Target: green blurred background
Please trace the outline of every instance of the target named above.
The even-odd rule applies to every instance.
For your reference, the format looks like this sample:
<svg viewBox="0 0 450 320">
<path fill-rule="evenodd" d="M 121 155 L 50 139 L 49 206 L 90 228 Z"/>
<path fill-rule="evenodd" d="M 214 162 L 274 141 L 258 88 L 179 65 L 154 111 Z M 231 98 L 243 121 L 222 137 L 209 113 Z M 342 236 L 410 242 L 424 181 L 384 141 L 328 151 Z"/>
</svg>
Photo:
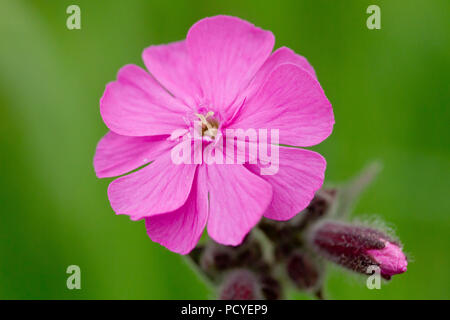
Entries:
<svg viewBox="0 0 450 320">
<path fill-rule="evenodd" d="M 407 273 L 396 277 L 380 290 L 367 290 L 363 277 L 355 277 L 337 268 L 331 268 L 327 283 L 328 297 L 335 299 L 450 299 L 450 187 L 449 151 L 450 97 L 450 0 L 400 1 L 317 1 L 184 1 L 0 0 L 0 211 L 0 299 L 201 299 L 210 297 L 207 290 L 179 256 L 150 241 L 146 234 L 143 222 L 132 222 L 125 216 L 116 216 L 110 208 L 106 194 L 107 185 L 112 179 L 98 180 L 91 165 L 96 143 L 107 130 L 99 114 L 99 101 L 106 83 L 113 80 L 119 68 L 128 63 L 142 65 L 141 52 L 147 46 L 183 39 L 190 25 L 204 17 L 219 14 L 236 15 L 274 33 L 277 47 L 284 45 L 307 57 L 316 70 L 320 81 L 334 108 L 336 123 L 332 136 L 316 148 L 328 159 L 327 181 L 338 182 L 349 178 L 374 158 L 382 161 L 385 169 L 357 204 L 356 213 L 374 213 L 393 224 L 413 261 Z M 82 274 L 82 290 L 66 289 L 66 267 L 72 264 L 80 265 Z M 66 29 L 66 9 L 72 3 L 81 7 L 82 30 Z M 366 9 L 371 3 L 381 6 L 381 30 L 368 30 Z"/>
</svg>

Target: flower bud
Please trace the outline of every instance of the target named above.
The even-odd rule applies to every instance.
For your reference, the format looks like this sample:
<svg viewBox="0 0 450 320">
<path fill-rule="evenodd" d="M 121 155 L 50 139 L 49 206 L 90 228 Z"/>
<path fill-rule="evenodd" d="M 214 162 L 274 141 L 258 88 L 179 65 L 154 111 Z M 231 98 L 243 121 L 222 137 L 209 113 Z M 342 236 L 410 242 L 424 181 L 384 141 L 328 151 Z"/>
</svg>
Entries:
<svg viewBox="0 0 450 320">
<path fill-rule="evenodd" d="M 230 272 L 226 276 L 222 286 L 220 289 L 219 298 L 222 300 L 255 300 L 262 299 L 262 295 L 260 285 L 255 275 L 251 272 L 247 270 L 242 269 L 238 269 Z"/>
<path fill-rule="evenodd" d="M 219 244 L 211 240 L 207 242 L 198 259 L 197 254 L 193 249 L 194 254 L 191 256 L 195 263 L 198 260 L 197 264 L 203 273 L 214 282 L 217 282 L 222 280 L 224 273 L 231 270 L 238 269 L 247 269 L 258 274 L 270 272 L 270 266 L 263 255 L 262 246 L 258 239 L 257 239 L 250 233 L 239 246 L 232 247 Z"/>
<path fill-rule="evenodd" d="M 406 257 L 402 251 L 401 247 L 398 244 L 384 240 L 385 247 L 382 249 L 377 249 L 367 250 L 367 253 L 377 262 L 381 269 L 381 274 L 384 278 L 389 279 L 393 275 L 402 273 L 406 271 L 408 262 Z"/>
<path fill-rule="evenodd" d="M 287 273 L 289 277 L 298 289 L 302 290 L 315 288 L 318 284 L 320 279 L 320 271 L 315 261 L 308 255 L 300 251 L 296 251 L 291 255 L 287 261 L 286 265 Z"/>
<path fill-rule="evenodd" d="M 283 295 L 283 290 L 281 285 L 279 281 L 275 278 L 269 274 L 265 274 L 260 277 L 261 289 L 263 296 L 266 300 L 275 300 L 282 299 Z"/>
<path fill-rule="evenodd" d="M 379 266 L 381 271 L 381 275 L 386 279 L 390 279 L 392 275 L 399 274 L 405 272 L 407 268 L 407 260 L 400 245 L 382 232 L 371 228 L 336 222 L 327 221 L 318 226 L 313 232 L 311 241 L 318 252 L 326 258 L 351 270 L 361 273 L 366 273 L 367 268 L 374 265 Z"/>
<path fill-rule="evenodd" d="M 296 220 L 292 219 L 292 223 L 296 230 L 303 230 L 310 226 L 314 224 L 328 215 L 331 207 L 336 199 L 337 189 L 326 188 L 328 189 L 321 189 L 317 191 L 314 197 L 308 206 L 298 215 Z"/>
<path fill-rule="evenodd" d="M 224 246 L 210 242 L 207 246 L 200 260 L 200 267 L 206 272 L 212 273 L 216 271 L 222 271 L 233 267 L 235 254 L 232 247 Z"/>
<path fill-rule="evenodd" d="M 202 255 L 205 249 L 205 246 L 203 245 L 197 245 L 189 254 L 190 257 L 195 264 L 195 265 L 199 266 Z"/>
<path fill-rule="evenodd" d="M 265 218 L 260 221 L 259 227 L 270 241 L 275 242 L 282 242 L 290 240 L 294 236 L 291 221 L 278 221 L 272 220 Z"/>
</svg>

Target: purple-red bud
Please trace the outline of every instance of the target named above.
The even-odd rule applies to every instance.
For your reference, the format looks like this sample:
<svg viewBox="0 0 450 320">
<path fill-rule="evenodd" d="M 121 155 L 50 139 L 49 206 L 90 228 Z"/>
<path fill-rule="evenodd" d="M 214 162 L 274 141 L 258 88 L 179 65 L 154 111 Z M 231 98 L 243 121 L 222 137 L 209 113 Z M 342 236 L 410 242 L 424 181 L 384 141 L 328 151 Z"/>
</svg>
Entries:
<svg viewBox="0 0 450 320">
<path fill-rule="evenodd" d="M 318 252 L 326 258 L 351 270 L 362 273 L 366 273 L 368 267 L 375 265 L 380 267 L 382 276 L 388 280 L 393 275 L 402 273 L 407 270 L 407 259 L 400 245 L 382 232 L 371 228 L 337 222 L 327 221 L 317 226 L 313 232 L 311 241 Z"/>
<path fill-rule="evenodd" d="M 265 274 L 265 275 L 260 276 L 261 289 L 263 296 L 266 300 L 275 300 L 282 299 L 283 295 L 283 290 L 281 285 L 279 281 L 275 278 L 269 274 Z"/>
<path fill-rule="evenodd" d="M 314 288 L 318 285 L 320 278 L 320 271 L 316 262 L 308 255 L 300 251 L 296 251 L 289 257 L 286 263 L 287 274 L 297 288 L 302 289 L 310 289 Z"/>
<path fill-rule="evenodd" d="M 317 222 L 327 216 L 329 212 L 329 210 L 336 198 L 337 189 L 322 189 L 317 192 L 312 200 L 306 209 L 299 214 L 299 221 L 295 223 L 296 230 L 302 230 Z"/>
<path fill-rule="evenodd" d="M 227 274 L 220 290 L 219 297 L 222 300 L 255 300 L 262 299 L 262 295 L 260 285 L 255 275 L 251 272 L 243 269 L 238 269 L 240 270 L 235 270 Z"/>
</svg>

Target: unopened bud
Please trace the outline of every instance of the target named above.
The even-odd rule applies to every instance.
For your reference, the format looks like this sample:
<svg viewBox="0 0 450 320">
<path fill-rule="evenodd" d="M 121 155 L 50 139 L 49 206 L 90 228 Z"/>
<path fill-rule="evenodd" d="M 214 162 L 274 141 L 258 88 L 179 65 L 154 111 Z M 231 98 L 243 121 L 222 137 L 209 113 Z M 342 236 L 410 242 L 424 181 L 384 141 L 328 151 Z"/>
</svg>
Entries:
<svg viewBox="0 0 450 320">
<path fill-rule="evenodd" d="M 200 261 L 203 253 L 205 249 L 204 245 L 197 245 L 189 254 L 189 255 L 192 260 L 196 265 L 200 265 Z"/>
<path fill-rule="evenodd" d="M 298 215 L 298 221 L 294 221 L 294 224 L 297 230 L 302 230 L 306 228 L 327 216 L 331 206 L 335 200 L 337 191 L 336 189 L 319 189 L 310 203 L 307 208 Z"/>
<path fill-rule="evenodd" d="M 319 281 L 320 275 L 320 271 L 315 261 L 308 255 L 302 252 L 296 251 L 288 259 L 286 264 L 287 272 L 290 278 L 297 288 L 304 290 L 305 289 L 310 289 L 316 287 Z"/>
<path fill-rule="evenodd" d="M 398 244 L 385 240 L 384 243 L 385 245 L 383 249 L 376 249 L 368 250 L 367 253 L 377 262 L 381 269 L 381 274 L 384 278 L 389 279 L 394 275 L 402 273 L 407 271 L 407 259 L 401 248 Z"/>
<path fill-rule="evenodd" d="M 265 274 L 267 275 L 263 275 L 260 277 L 261 289 L 262 293 L 265 299 L 270 300 L 277 300 L 282 298 L 283 296 L 283 291 L 280 282 L 276 279 L 270 275 Z"/>
<path fill-rule="evenodd" d="M 233 267 L 233 262 L 235 254 L 234 253 L 233 248 L 216 244 L 211 242 L 206 248 L 200 260 L 200 265 L 203 270 L 210 273 L 217 271 L 222 271 Z"/>
<path fill-rule="evenodd" d="M 336 222 L 328 221 L 318 226 L 313 232 L 311 240 L 314 246 L 321 255 L 330 260 L 345 267 L 357 272 L 365 273 L 369 266 L 376 265 L 380 267 L 382 276 L 386 279 L 390 279 L 392 275 L 403 273 L 407 270 L 407 260 L 400 245 L 382 232 L 371 228 Z"/>
<path fill-rule="evenodd" d="M 219 297 L 222 300 L 255 300 L 262 299 L 262 295 L 260 286 L 256 277 L 252 272 L 244 269 L 240 269 L 238 270 L 234 270 L 227 274 L 220 290 Z"/>
</svg>

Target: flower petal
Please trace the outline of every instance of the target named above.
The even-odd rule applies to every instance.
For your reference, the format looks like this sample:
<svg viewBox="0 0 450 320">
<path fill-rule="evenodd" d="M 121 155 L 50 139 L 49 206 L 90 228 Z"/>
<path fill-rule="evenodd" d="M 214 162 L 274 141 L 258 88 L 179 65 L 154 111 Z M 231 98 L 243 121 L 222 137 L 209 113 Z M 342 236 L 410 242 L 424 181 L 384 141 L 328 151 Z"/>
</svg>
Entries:
<svg viewBox="0 0 450 320">
<path fill-rule="evenodd" d="M 138 171 L 117 179 L 110 184 L 108 190 L 108 196 L 112 207 L 116 214 L 125 214 L 130 216 L 132 220 L 138 220 L 142 218 L 159 214 L 173 211 L 181 207 L 186 201 L 191 190 L 192 183 L 194 176 L 196 165 L 186 165 L 184 164 L 176 165 L 172 163 L 170 152 L 160 157 L 144 168 Z"/>
<path fill-rule="evenodd" d="M 164 246 L 174 252 L 181 254 L 187 254 L 195 247 L 205 227 L 208 216 L 208 194 L 204 180 L 204 168 L 200 166 L 198 168 L 199 172 L 193 183 L 192 189 L 187 200 L 183 206 L 172 212 L 145 218 L 145 222 L 148 235 L 154 241 Z M 198 182 L 203 181 L 203 183 Z"/>
<path fill-rule="evenodd" d="M 272 53 L 270 57 L 266 60 L 262 67 L 260 68 L 251 82 L 244 95 L 248 97 L 254 93 L 263 85 L 265 81 L 274 70 L 279 66 L 283 64 L 289 63 L 294 64 L 300 67 L 311 74 L 316 80 L 317 78 L 314 69 L 305 57 L 297 54 L 292 50 L 286 47 L 281 47 Z"/>
<path fill-rule="evenodd" d="M 159 156 L 170 149 L 171 145 L 166 136 L 137 137 L 123 136 L 110 131 L 99 141 L 94 158 L 94 167 L 97 177 L 101 178 L 118 176 L 133 170 L 154 160 Z"/>
<path fill-rule="evenodd" d="M 385 247 L 381 249 L 373 249 L 367 250 L 367 254 L 369 254 L 379 265 L 381 269 L 381 274 L 388 278 L 394 275 L 403 273 L 407 271 L 407 267 L 408 263 L 407 259 L 400 246 L 395 243 L 389 241 L 383 240 Z"/>
<path fill-rule="evenodd" d="M 120 69 L 118 76 L 116 81 L 108 84 L 100 101 L 100 111 L 103 119 L 108 128 L 121 135 L 134 136 L 145 136 L 170 134 L 176 129 L 185 127 L 184 117 L 189 108 L 180 101 L 174 98 L 161 87 L 146 71 L 139 67 L 134 65 L 127 65 Z"/>
<path fill-rule="evenodd" d="M 257 93 L 248 98 L 246 102 L 229 128 L 239 128 L 244 129 L 257 128 L 279 129 L 279 143 L 298 146 L 311 146 L 321 142 L 331 134 L 334 122 L 333 110 L 318 81 L 308 72 L 294 64 L 284 64 L 279 66 L 273 71 Z"/>
<path fill-rule="evenodd" d="M 168 90 L 175 96 L 181 99 L 189 106 L 194 106 L 196 101 L 202 96 L 200 85 L 188 55 L 186 41 L 180 41 L 162 45 L 150 46 L 143 51 L 143 58 L 145 65 L 151 74 Z"/>
<path fill-rule="evenodd" d="M 226 112 L 240 92 L 245 89 L 251 79 L 269 56 L 274 44 L 274 35 L 269 31 L 265 31 L 241 19 L 228 16 L 216 16 L 203 19 L 192 26 L 187 35 L 187 45 L 189 54 L 203 90 L 205 102 L 220 111 Z"/>
<path fill-rule="evenodd" d="M 273 175 L 266 175 L 260 176 L 272 185 L 273 194 L 272 201 L 264 215 L 265 217 L 276 220 L 288 220 L 307 207 L 310 202 L 313 198 L 316 191 L 321 188 L 324 180 L 324 174 L 326 166 L 326 161 L 321 155 L 315 152 L 303 149 L 283 147 L 279 146 L 279 161 L 271 164 L 278 167 L 278 172 Z M 254 165 L 246 164 L 247 168 L 256 174 L 260 174 L 260 165 Z"/>
<path fill-rule="evenodd" d="M 217 242 L 226 245 L 239 245 L 250 230 L 257 224 L 267 208 L 272 198 L 272 189 L 270 184 L 251 172 L 241 165 L 207 165 L 207 172 L 208 185 L 210 201 L 210 213 L 207 227 L 209 235 Z"/>
</svg>

